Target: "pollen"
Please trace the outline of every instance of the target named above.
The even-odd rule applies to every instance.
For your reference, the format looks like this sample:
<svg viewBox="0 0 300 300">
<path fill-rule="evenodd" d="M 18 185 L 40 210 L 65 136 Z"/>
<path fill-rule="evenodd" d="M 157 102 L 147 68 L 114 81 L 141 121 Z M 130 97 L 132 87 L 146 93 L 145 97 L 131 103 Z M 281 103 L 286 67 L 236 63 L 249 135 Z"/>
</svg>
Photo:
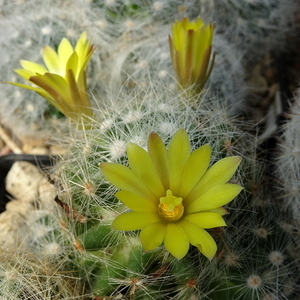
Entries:
<svg viewBox="0 0 300 300">
<path fill-rule="evenodd" d="M 175 222 L 181 218 L 183 214 L 184 210 L 184 206 L 182 204 L 182 198 L 174 196 L 173 195 L 171 190 L 167 190 L 166 195 L 165 197 L 161 197 L 160 199 L 160 203 L 158 207 L 158 213 L 164 221 L 171 222 Z"/>
</svg>

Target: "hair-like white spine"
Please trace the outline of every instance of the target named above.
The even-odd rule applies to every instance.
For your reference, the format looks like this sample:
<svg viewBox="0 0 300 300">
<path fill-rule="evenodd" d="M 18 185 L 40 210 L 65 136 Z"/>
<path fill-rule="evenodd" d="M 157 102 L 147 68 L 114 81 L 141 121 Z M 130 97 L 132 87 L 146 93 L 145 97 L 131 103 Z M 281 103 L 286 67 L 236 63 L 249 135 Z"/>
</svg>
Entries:
<svg viewBox="0 0 300 300">
<path fill-rule="evenodd" d="M 265 34 L 269 38 L 276 36 L 273 46 L 289 29 L 289 9 L 297 7 L 294 1 L 193 1 L 176 1 L 174 6 L 172 1 L 128 2 L 109 0 L 103 2 L 75 0 L 71 2 L 58 1 L 51 5 L 34 0 L 14 5 L 14 13 L 8 4 L 2 9 L 5 13 L 0 26 L 13 22 L 15 26 L 0 38 L 0 51 L 4 58 L 0 66 L 4 73 L 21 58 L 40 61 L 39 50 L 46 42 L 56 46 L 63 36 L 76 39 L 84 29 L 92 37 L 98 51 L 93 57 L 89 83 L 95 101 L 95 117 L 89 130 L 64 129 L 68 136 L 56 134 L 57 141 L 68 147 L 68 151 L 56 167 L 59 210 L 50 214 L 32 215 L 25 221 L 28 231 L 21 248 L 12 256 L 3 252 L 11 261 L 0 259 L 0 295 L 8 299 L 26 296 L 11 289 L 11 283 L 29 287 L 22 290 L 34 299 L 50 299 L 58 289 L 57 299 L 92 296 L 132 299 L 195 299 L 207 297 L 211 299 L 296 299 L 299 268 L 292 227 L 298 229 L 299 215 L 299 182 L 300 146 L 298 142 L 299 104 L 295 105 L 281 137 L 281 153 L 278 157 L 279 198 L 284 200 L 279 208 L 272 204 L 269 183 L 265 177 L 264 166 L 257 158 L 257 138 L 243 130 L 251 125 L 231 119 L 231 112 L 245 91 L 243 66 L 263 55 L 263 47 Z M 179 128 L 186 128 L 194 149 L 207 142 L 212 147 L 212 163 L 225 156 L 238 155 L 244 157 L 241 166 L 232 181 L 245 186 L 245 191 L 225 208 L 231 213 L 225 217 L 228 227 L 210 230 L 218 245 L 218 253 L 213 261 L 209 262 L 191 250 L 182 261 L 173 260 L 163 248 L 144 254 L 135 233 L 126 234 L 110 230 L 110 224 L 123 207 L 114 196 L 116 189 L 105 180 L 98 167 L 99 162 L 117 162 L 127 165 L 126 146 L 130 141 L 146 149 L 148 133 L 156 131 L 166 144 Z M 166 43 L 171 21 L 184 16 L 197 17 L 200 11 L 206 18 L 220 24 L 215 36 L 214 45 L 217 55 L 215 68 L 207 85 L 207 90 L 197 99 L 187 99 L 185 94 L 178 94 Z M 13 94 L 11 86 L 6 86 L 0 110 L 10 116 L 21 106 L 26 108 L 27 123 L 43 120 L 46 106 L 42 99 L 31 94 Z M 280 209 L 295 211 L 290 225 Z M 261 17 L 257 15 L 259 6 L 263 8 Z M 73 285 L 78 286 L 73 293 L 68 288 Z M 103 229 L 100 233 L 93 227 L 99 225 Z M 282 20 L 279 27 L 274 20 Z M 93 249 L 95 240 L 98 248 Z M 10 70 L 7 76 L 13 76 Z M 35 275 L 29 278 L 27 273 Z"/>
<path fill-rule="evenodd" d="M 281 130 L 281 134 L 278 139 L 278 145 L 279 147 L 276 162 L 276 171 L 275 175 L 277 180 L 278 187 L 276 195 L 281 207 L 292 212 L 294 218 L 296 222 L 300 222 L 300 182 L 299 184 L 300 176 L 299 172 L 300 162 L 300 133 L 299 129 L 300 115 L 300 102 L 299 89 L 294 99 L 294 103 L 290 107 L 290 111 L 286 115 L 286 120 Z"/>
</svg>

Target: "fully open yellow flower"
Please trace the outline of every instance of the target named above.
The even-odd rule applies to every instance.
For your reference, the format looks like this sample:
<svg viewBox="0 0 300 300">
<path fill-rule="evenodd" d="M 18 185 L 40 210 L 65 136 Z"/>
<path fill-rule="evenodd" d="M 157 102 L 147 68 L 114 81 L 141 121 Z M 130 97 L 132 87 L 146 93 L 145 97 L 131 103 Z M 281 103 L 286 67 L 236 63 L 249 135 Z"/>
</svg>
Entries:
<svg viewBox="0 0 300 300">
<path fill-rule="evenodd" d="M 42 50 L 42 56 L 46 67 L 36 63 L 21 59 L 20 63 L 23 69 L 16 69 L 14 72 L 36 86 L 31 86 L 19 83 L 7 82 L 11 84 L 35 91 L 50 102 L 50 103 L 66 116 L 76 121 L 79 117 L 92 116 L 93 112 L 87 92 L 86 79 L 86 71 L 88 63 L 95 48 L 88 39 L 87 41 L 86 32 L 83 32 L 78 41 L 74 49 L 69 41 L 65 37 L 60 41 L 57 52 L 49 46 L 45 46 Z"/>
<path fill-rule="evenodd" d="M 191 87 L 196 93 L 200 93 L 209 76 L 212 70 L 214 62 L 214 54 L 211 61 L 212 40 L 214 29 L 214 25 L 212 24 L 205 25 L 201 19 L 199 18 L 192 22 L 188 18 L 184 17 L 181 22 L 177 20 L 172 26 L 172 37 L 169 35 L 169 44 L 173 67 L 179 84 L 180 88 L 185 89 Z"/>
<path fill-rule="evenodd" d="M 130 168 L 119 164 L 111 163 L 101 163 L 100 167 L 106 179 L 116 186 L 121 189 L 115 196 L 133 211 L 118 215 L 111 225 L 116 230 L 130 231 L 142 229 L 139 236 L 144 250 L 148 251 L 156 248 L 163 243 L 166 249 L 175 257 L 179 259 L 185 256 L 191 244 L 197 247 L 207 258 L 212 259 L 216 253 L 217 247 L 215 241 L 205 229 L 217 227 L 226 225 L 222 217 L 227 212 L 222 206 L 234 199 L 240 192 L 242 188 L 236 184 L 227 183 L 236 170 L 241 160 L 239 156 L 234 156 L 221 159 L 208 169 L 211 153 L 210 145 L 205 144 L 191 153 L 191 148 L 188 136 L 184 129 L 179 129 L 173 137 L 167 150 L 162 140 L 155 132 L 151 133 L 148 140 L 148 152 L 134 143 L 129 143 L 127 147 L 128 160 Z"/>
</svg>

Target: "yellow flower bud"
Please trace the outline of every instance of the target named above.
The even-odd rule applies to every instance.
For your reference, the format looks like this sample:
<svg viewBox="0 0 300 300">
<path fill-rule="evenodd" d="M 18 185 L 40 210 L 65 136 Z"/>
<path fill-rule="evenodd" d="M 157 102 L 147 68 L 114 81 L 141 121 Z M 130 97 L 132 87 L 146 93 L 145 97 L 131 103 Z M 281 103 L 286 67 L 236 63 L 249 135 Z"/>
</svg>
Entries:
<svg viewBox="0 0 300 300">
<path fill-rule="evenodd" d="M 172 26 L 172 36 L 169 36 L 169 44 L 171 57 L 173 66 L 178 82 L 180 89 L 186 89 L 191 88 L 197 94 L 201 92 L 212 70 L 214 62 L 214 53 L 211 59 L 212 45 L 212 41 L 214 29 L 214 24 L 205 25 L 201 19 L 199 18 L 192 22 L 188 18 L 184 18 L 180 21 L 176 21 Z"/>
</svg>

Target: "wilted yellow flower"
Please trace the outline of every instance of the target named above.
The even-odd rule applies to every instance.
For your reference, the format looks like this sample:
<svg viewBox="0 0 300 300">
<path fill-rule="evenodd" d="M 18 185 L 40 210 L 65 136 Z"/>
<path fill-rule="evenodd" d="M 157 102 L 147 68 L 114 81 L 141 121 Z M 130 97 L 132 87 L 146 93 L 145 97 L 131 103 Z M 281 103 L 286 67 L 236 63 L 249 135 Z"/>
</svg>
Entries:
<svg viewBox="0 0 300 300">
<path fill-rule="evenodd" d="M 236 184 L 227 183 L 236 170 L 241 160 L 238 156 L 228 157 L 220 160 L 207 170 L 210 162 L 211 150 L 208 144 L 202 146 L 191 153 L 191 148 L 188 136 L 184 129 L 179 129 L 173 137 L 167 150 L 160 136 L 153 132 L 149 135 L 148 144 L 148 152 L 134 143 L 129 143 L 127 147 L 128 160 L 130 168 L 116 163 L 101 163 L 100 167 L 106 179 L 116 186 L 121 189 L 115 196 L 133 211 L 126 212 L 116 217 L 112 224 L 113 229 L 129 231 L 142 229 L 139 236 L 144 250 L 148 251 L 156 248 L 163 243 L 166 249 L 175 257 L 179 259 L 185 256 L 191 244 L 195 246 L 209 259 L 213 258 L 217 249 L 215 241 L 205 229 L 217 227 L 226 225 L 222 217 L 227 212 L 222 206 L 226 204 L 239 194 L 242 188 Z"/>
<path fill-rule="evenodd" d="M 45 46 L 42 50 L 42 55 L 45 66 L 26 60 L 21 60 L 20 63 L 23 69 L 16 69 L 14 72 L 36 86 L 27 85 L 18 83 L 8 82 L 8 83 L 35 91 L 47 100 L 62 113 L 75 121 L 82 117 L 83 118 L 92 116 L 93 112 L 87 92 L 86 79 L 86 71 L 88 63 L 95 48 L 88 39 L 87 41 L 86 32 L 83 32 L 78 41 L 74 49 L 69 41 L 65 37 L 60 41 L 57 52 L 49 46 Z"/>
<path fill-rule="evenodd" d="M 179 21 L 177 20 L 172 26 L 172 37 L 169 35 L 169 44 L 172 62 L 173 66 L 180 88 L 184 89 L 192 87 L 192 88 L 196 93 L 200 93 L 212 70 L 214 62 L 214 54 L 211 60 L 212 42 L 214 28 L 214 24 L 205 25 L 201 19 L 197 17 L 197 20 L 192 22 L 186 17 Z"/>
</svg>

